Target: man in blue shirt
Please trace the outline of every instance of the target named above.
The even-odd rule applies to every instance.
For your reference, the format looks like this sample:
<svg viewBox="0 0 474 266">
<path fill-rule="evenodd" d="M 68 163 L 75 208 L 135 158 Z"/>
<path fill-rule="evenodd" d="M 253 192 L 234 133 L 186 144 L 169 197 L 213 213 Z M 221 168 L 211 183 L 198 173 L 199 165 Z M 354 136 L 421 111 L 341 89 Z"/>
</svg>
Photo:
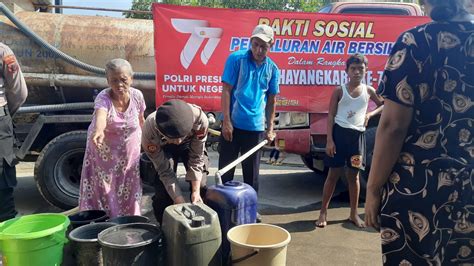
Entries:
<svg viewBox="0 0 474 266">
<path fill-rule="evenodd" d="M 251 38 L 251 49 L 237 51 L 231 54 L 227 59 L 222 77 L 223 89 L 221 104 L 223 115 L 222 134 L 220 141 L 219 170 L 238 158 L 238 153 L 242 154 L 254 147 L 265 138 L 270 142 L 274 139 L 273 125 L 275 114 L 276 96 L 279 92 L 279 72 L 276 65 L 267 55 L 274 42 L 274 31 L 269 25 L 257 25 L 253 31 Z M 242 166 L 244 181 L 258 191 L 258 181 L 261 152 L 257 152 L 242 162 Z M 223 182 L 232 180 L 234 175 L 234 168 L 222 176 Z"/>
</svg>

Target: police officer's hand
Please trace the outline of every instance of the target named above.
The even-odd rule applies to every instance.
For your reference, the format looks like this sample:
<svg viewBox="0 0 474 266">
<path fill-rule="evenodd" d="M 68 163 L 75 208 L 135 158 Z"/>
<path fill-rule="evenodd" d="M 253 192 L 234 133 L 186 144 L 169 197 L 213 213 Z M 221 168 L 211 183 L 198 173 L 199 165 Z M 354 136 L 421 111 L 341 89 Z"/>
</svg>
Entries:
<svg viewBox="0 0 474 266">
<path fill-rule="evenodd" d="M 105 136 L 103 131 L 97 132 L 96 130 L 93 134 L 92 139 L 93 143 L 98 147 L 100 148 L 103 143 L 103 142 Z"/>
<path fill-rule="evenodd" d="M 198 191 L 194 191 L 196 192 L 192 192 L 191 197 L 191 202 L 194 204 L 198 203 L 202 203 L 203 201 L 200 195 L 200 192 Z"/>
<path fill-rule="evenodd" d="M 233 138 L 233 126 L 230 120 L 225 120 L 223 121 L 222 130 L 222 134 L 225 140 L 231 142 Z"/>
<path fill-rule="evenodd" d="M 268 141 L 268 143 L 270 143 L 275 139 L 276 135 L 273 130 L 267 130 L 265 133 L 265 137 Z"/>
<path fill-rule="evenodd" d="M 174 204 L 178 204 L 185 203 L 185 200 L 183 196 L 179 196 L 174 199 Z"/>
<path fill-rule="evenodd" d="M 330 157 L 334 157 L 334 156 L 336 153 L 336 147 L 334 141 L 327 141 L 326 148 L 326 154 Z"/>
</svg>

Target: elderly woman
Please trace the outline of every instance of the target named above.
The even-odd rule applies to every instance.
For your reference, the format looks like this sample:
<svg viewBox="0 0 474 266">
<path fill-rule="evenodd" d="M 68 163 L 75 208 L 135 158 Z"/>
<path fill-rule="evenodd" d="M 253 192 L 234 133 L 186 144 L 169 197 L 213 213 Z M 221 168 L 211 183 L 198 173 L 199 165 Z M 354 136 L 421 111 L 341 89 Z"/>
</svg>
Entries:
<svg viewBox="0 0 474 266">
<path fill-rule="evenodd" d="M 366 198 L 366 224 L 381 229 L 383 261 L 385 265 L 474 265 L 474 201 L 473 197 L 474 153 L 474 17 L 466 11 L 463 0 L 424 0 L 425 9 L 434 21 L 403 33 L 394 46 L 387 64 L 378 92 L 385 97 L 385 105 L 377 133 Z"/>
<path fill-rule="evenodd" d="M 106 73 L 107 81 L 110 87 L 100 92 L 97 96 L 95 102 L 95 110 L 92 122 L 88 130 L 87 145 L 82 169 L 79 204 L 80 210 L 98 209 L 105 210 L 111 218 L 126 215 L 140 215 L 140 205 L 142 190 L 139 171 L 140 144 L 144 117 L 145 103 L 142 93 L 138 90 L 131 87 L 133 72 L 129 62 L 122 59 L 113 59 L 106 64 Z"/>
</svg>

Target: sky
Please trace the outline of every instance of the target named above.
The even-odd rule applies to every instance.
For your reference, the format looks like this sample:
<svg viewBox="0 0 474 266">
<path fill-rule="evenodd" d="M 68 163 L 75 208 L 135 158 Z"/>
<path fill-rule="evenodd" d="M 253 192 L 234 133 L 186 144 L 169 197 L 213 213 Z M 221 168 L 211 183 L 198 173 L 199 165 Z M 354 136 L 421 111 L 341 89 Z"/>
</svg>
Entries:
<svg viewBox="0 0 474 266">
<path fill-rule="evenodd" d="M 63 0 L 63 6 L 73 6 L 94 7 L 101 8 L 118 9 L 122 9 L 129 10 L 131 6 L 132 0 L 73 0 Z M 111 12 L 97 11 L 74 9 L 63 9 L 64 14 L 88 15 L 97 16 L 95 15 L 118 17 L 123 17 L 121 12 Z"/>
</svg>

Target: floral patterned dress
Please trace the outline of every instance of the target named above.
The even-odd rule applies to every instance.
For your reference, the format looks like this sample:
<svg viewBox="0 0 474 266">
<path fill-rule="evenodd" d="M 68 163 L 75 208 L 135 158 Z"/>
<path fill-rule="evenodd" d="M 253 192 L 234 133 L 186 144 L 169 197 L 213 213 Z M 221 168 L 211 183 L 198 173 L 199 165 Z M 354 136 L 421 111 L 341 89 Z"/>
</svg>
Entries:
<svg viewBox="0 0 474 266">
<path fill-rule="evenodd" d="M 142 94 L 138 89 L 130 88 L 130 103 L 126 112 L 119 112 L 114 108 L 110 94 L 110 89 L 106 89 L 100 92 L 95 101 L 95 109 L 103 109 L 107 111 L 107 122 L 105 130 L 104 144 L 99 150 L 92 141 L 92 135 L 95 129 L 95 115 L 89 128 L 85 156 L 81 176 L 80 195 L 79 204 L 80 210 L 98 209 L 106 211 L 111 218 L 127 215 L 140 215 L 140 203 L 142 195 L 142 190 L 139 170 L 140 144 L 142 131 L 139 120 L 145 109 L 145 102 Z"/>
<path fill-rule="evenodd" d="M 432 22 L 403 33 L 395 44 L 385 70 L 378 92 L 386 98 L 403 105 L 413 107 L 414 112 L 409 130 L 397 162 L 383 192 L 381 208 L 381 233 L 383 261 L 387 265 L 454 265 L 474 263 L 474 202 L 473 198 L 474 156 L 474 24 L 467 22 Z"/>
</svg>

